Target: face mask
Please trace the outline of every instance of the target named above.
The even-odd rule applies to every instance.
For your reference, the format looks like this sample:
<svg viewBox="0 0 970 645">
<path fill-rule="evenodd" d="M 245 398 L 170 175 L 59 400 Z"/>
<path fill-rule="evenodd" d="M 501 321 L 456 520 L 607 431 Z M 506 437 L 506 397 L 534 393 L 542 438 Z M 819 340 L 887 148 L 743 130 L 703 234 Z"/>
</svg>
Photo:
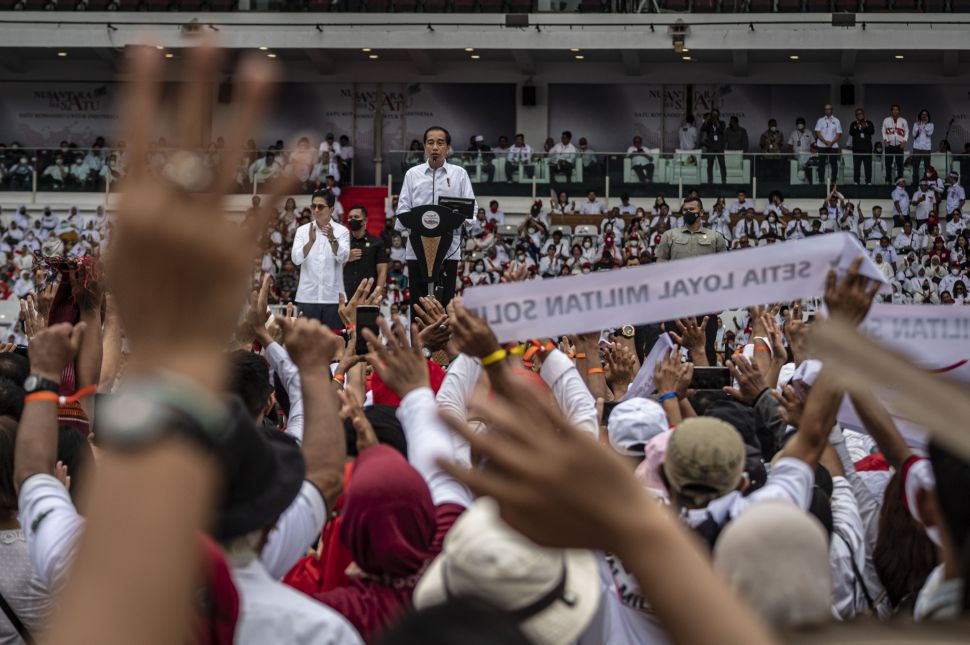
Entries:
<svg viewBox="0 0 970 645">
<path fill-rule="evenodd" d="M 951 269 L 951 274 L 955 276 L 959 275 L 960 271 L 960 269 L 958 268 L 955 268 Z"/>
<path fill-rule="evenodd" d="M 517 258 L 521 263 L 522 260 L 523 262 L 525 258 L 524 254 L 519 254 L 518 253 Z"/>
<path fill-rule="evenodd" d="M 799 124 L 798 123 L 797 128 L 800 131 L 804 131 L 805 127 L 805 125 L 803 124 Z"/>
<path fill-rule="evenodd" d="M 773 216 L 769 216 L 768 219 L 769 222 L 774 223 L 776 220 L 777 219 Z"/>
<path fill-rule="evenodd" d="M 588 242 L 584 242 L 583 245 L 586 248 L 590 248 L 591 244 L 591 243 L 587 241 Z"/>
<path fill-rule="evenodd" d="M 348 226 L 350 230 L 355 231 L 361 230 L 364 224 L 363 220 L 352 219 L 348 221 Z"/>
<path fill-rule="evenodd" d="M 483 272 L 484 268 L 484 265 L 482 264 L 476 264 L 475 266 L 475 270 L 478 272 Z"/>
<path fill-rule="evenodd" d="M 20 159 L 20 163 L 23 164 L 27 164 L 27 158 L 23 157 Z"/>
<path fill-rule="evenodd" d="M 696 222 L 699 216 L 699 214 L 695 212 L 689 211 L 683 211 L 683 218 L 686 225 L 689 226 Z"/>
<path fill-rule="evenodd" d="M 771 132 L 775 132 L 777 131 L 777 127 L 776 126 L 772 126 L 769 128 Z"/>
</svg>

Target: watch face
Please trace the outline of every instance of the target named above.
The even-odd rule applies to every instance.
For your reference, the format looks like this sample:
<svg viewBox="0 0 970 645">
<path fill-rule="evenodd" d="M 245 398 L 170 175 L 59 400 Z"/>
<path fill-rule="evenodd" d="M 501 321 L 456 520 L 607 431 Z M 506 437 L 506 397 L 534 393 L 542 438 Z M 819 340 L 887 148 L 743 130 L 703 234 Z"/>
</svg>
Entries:
<svg viewBox="0 0 970 645">
<path fill-rule="evenodd" d="M 634 327 L 631 325 L 624 325 L 621 330 L 622 335 L 627 338 L 631 338 L 634 337 L 635 333 Z"/>
<path fill-rule="evenodd" d="M 34 375 L 30 375 L 24 382 L 24 389 L 28 392 L 32 392 L 37 386 L 39 381 L 38 377 Z"/>
</svg>

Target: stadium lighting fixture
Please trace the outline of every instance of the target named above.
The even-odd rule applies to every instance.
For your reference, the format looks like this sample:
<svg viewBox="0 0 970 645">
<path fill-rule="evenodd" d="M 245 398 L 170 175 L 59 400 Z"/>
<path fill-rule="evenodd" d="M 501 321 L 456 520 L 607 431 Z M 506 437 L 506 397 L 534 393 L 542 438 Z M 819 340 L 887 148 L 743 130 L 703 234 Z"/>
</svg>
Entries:
<svg viewBox="0 0 970 645">
<path fill-rule="evenodd" d="M 365 53 L 368 53 L 372 51 L 372 48 L 366 47 L 368 48 L 362 48 L 361 51 Z"/>
<path fill-rule="evenodd" d="M 57 54 L 58 57 L 67 57 L 67 52 L 63 51 L 58 51 Z"/>
<path fill-rule="evenodd" d="M 165 49 L 165 47 L 161 45 L 156 45 L 156 49 L 160 51 Z"/>
<path fill-rule="evenodd" d="M 470 56 L 470 59 L 474 60 L 478 60 L 482 57 L 480 55 L 474 54 Z"/>
<path fill-rule="evenodd" d="M 174 54 L 170 53 L 167 53 L 163 56 L 167 59 L 171 59 L 174 58 Z"/>
<path fill-rule="evenodd" d="M 273 59 L 277 58 L 277 54 L 273 53 L 268 53 L 266 54 L 267 58 Z"/>
<path fill-rule="evenodd" d="M 367 57 L 372 60 L 376 60 L 380 57 L 376 54 L 371 54 Z"/>
<path fill-rule="evenodd" d="M 684 56 L 683 55 L 682 60 L 687 61 L 691 61 L 692 59 L 692 57 L 690 56 Z"/>
<path fill-rule="evenodd" d="M 790 55 L 789 58 L 790 60 L 795 61 L 799 60 L 799 56 L 797 55 Z"/>
<path fill-rule="evenodd" d="M 571 48 L 570 51 L 574 53 L 576 53 L 580 52 L 580 49 L 578 48 Z"/>
<path fill-rule="evenodd" d="M 268 50 L 268 47 L 266 46 L 261 46 L 257 48 L 260 51 L 264 51 L 264 52 Z"/>
<path fill-rule="evenodd" d="M 475 50 L 475 49 L 471 47 L 468 47 L 464 48 L 464 51 L 469 52 L 474 52 Z"/>
<path fill-rule="evenodd" d="M 577 60 L 584 60 L 585 57 L 582 55 L 576 55 L 575 58 Z"/>
<path fill-rule="evenodd" d="M 898 54 L 893 57 L 897 60 L 902 60 L 905 58 L 904 55 L 900 54 Z"/>
</svg>

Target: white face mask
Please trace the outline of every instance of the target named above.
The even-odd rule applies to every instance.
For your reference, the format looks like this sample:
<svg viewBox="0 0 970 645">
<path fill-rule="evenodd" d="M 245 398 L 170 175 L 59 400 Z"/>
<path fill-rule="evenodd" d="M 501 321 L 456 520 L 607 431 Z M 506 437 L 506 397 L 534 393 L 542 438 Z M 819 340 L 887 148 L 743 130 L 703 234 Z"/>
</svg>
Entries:
<svg viewBox="0 0 970 645">
<path fill-rule="evenodd" d="M 805 125 L 803 124 L 798 124 L 797 126 L 797 130 L 800 131 L 804 131 L 805 127 Z"/>
<path fill-rule="evenodd" d="M 475 270 L 478 272 L 482 272 L 484 269 L 484 265 L 482 264 L 476 264 L 475 266 Z"/>
<path fill-rule="evenodd" d="M 951 274 L 955 276 L 959 275 L 960 271 L 960 269 L 958 268 L 952 268 L 951 270 Z"/>
</svg>

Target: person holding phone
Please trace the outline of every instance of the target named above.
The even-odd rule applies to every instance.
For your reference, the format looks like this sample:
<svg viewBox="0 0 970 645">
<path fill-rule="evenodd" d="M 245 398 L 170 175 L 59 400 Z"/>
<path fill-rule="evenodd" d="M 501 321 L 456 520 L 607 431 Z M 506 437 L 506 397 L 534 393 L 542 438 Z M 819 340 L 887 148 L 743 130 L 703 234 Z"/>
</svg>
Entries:
<svg viewBox="0 0 970 645">
<path fill-rule="evenodd" d="M 317 320 L 332 329 L 342 329 L 343 324 L 338 314 L 339 295 L 344 291 L 343 265 L 348 261 L 350 254 L 350 235 L 347 228 L 331 219 L 337 197 L 329 190 L 322 189 L 313 193 L 311 204 L 313 217 L 310 222 L 299 227 L 295 235 L 291 255 L 294 264 L 300 267 L 300 277 L 295 302 L 305 317 Z"/>
</svg>

